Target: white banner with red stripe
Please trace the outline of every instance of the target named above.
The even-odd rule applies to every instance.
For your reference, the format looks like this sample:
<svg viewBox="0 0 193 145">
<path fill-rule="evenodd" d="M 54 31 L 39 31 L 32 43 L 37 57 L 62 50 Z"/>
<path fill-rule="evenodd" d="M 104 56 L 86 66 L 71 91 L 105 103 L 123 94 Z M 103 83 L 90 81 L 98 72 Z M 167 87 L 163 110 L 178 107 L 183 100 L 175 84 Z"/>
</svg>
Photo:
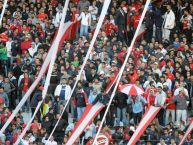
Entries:
<svg viewBox="0 0 193 145">
<path fill-rule="evenodd" d="M 136 41 L 138 40 L 145 34 L 146 28 L 144 24 L 142 24 L 140 28 L 137 36 Z"/>
<path fill-rule="evenodd" d="M 160 110 L 161 109 L 160 107 L 150 106 L 146 111 L 136 130 L 129 141 L 127 145 L 135 145 L 136 143 L 140 138 L 143 133 L 155 117 Z"/>
<path fill-rule="evenodd" d="M 74 130 L 73 131 L 72 135 L 71 135 L 66 144 L 67 145 L 73 145 L 76 141 L 78 138 L 86 128 L 94 119 L 102 109 L 104 106 L 104 105 L 100 103 L 97 103 L 94 105 L 89 104 L 86 108 L 82 116 L 78 122 Z"/>
<path fill-rule="evenodd" d="M 193 129 L 193 122 L 192 120 L 187 130 L 186 131 L 186 132 L 179 144 L 180 145 L 182 145 L 185 141 L 187 137 L 191 132 Z"/>
</svg>

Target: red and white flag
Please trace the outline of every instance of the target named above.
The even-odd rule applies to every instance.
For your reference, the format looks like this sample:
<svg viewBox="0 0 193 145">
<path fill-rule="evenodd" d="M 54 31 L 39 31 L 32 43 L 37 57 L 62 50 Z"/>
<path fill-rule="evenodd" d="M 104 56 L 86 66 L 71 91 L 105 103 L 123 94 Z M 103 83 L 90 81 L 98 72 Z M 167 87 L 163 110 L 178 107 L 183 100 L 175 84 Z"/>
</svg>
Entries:
<svg viewBox="0 0 193 145">
<path fill-rule="evenodd" d="M 150 106 L 146 111 L 136 130 L 129 141 L 127 145 L 135 145 L 136 143 L 139 139 L 143 133 L 155 117 L 160 110 L 161 109 L 160 107 Z"/>
<path fill-rule="evenodd" d="M 139 32 L 137 36 L 136 41 L 138 40 L 145 34 L 146 28 L 144 24 L 142 24 L 140 28 Z"/>
<path fill-rule="evenodd" d="M 86 108 L 83 114 L 78 122 L 75 127 L 75 129 L 74 129 L 72 134 L 68 140 L 66 144 L 67 145 L 73 145 L 74 143 L 86 128 L 94 119 L 102 109 L 104 106 L 104 105 L 100 103 L 96 103 L 95 105 L 89 104 Z"/>
<path fill-rule="evenodd" d="M 179 144 L 180 145 L 182 145 L 186 139 L 189 133 L 191 133 L 191 132 L 193 129 L 193 120 L 192 120 L 185 134 Z"/>
</svg>

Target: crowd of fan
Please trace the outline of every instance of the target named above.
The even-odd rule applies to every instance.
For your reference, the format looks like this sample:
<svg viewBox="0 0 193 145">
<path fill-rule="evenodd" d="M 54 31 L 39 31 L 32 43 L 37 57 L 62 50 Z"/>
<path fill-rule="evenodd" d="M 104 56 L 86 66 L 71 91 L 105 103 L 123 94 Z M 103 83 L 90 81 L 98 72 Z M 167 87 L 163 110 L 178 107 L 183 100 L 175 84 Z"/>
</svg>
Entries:
<svg viewBox="0 0 193 145">
<path fill-rule="evenodd" d="M 181 140 L 188 125 L 191 121 L 193 105 L 193 40 L 192 42 L 193 3 L 188 0 L 168 0 L 156 1 L 154 0 L 149 7 L 143 25 L 146 29 L 145 34 L 140 38 L 136 42 L 121 78 L 121 84 L 135 84 L 145 90 L 144 94 L 140 96 L 130 96 L 122 93 L 118 90 L 106 118 L 106 123 L 101 131 L 108 136 L 111 144 L 126 144 L 129 140 L 136 128 L 146 108 L 151 105 L 158 106 L 162 108 L 154 120 L 149 126 L 138 142 L 139 145 L 176 145 Z M 74 25 L 68 37 L 64 42 L 58 53 L 47 94 L 43 103 L 28 131 L 24 138 L 21 140 L 23 144 L 41 144 L 45 143 L 53 145 L 57 144 L 65 144 L 73 129 L 76 123 L 83 113 L 87 104 L 93 104 L 100 102 L 106 105 L 109 100 L 112 89 L 107 94 L 106 90 L 114 80 L 122 65 L 129 45 L 132 39 L 138 24 L 146 0 L 112 0 L 109 9 L 87 63 L 70 101 L 51 139 L 47 140 L 62 111 L 67 100 L 87 52 L 103 6 L 103 0 L 71 0 L 69 6 L 66 17 L 65 22 L 72 21 Z M 48 52 L 50 46 L 61 19 L 64 0 L 9 0 L 7 5 L 0 31 L 0 128 L 4 125 L 14 109 L 37 77 Z M 3 134 L 0 135 L 0 144 L 12 144 L 16 141 L 26 124 L 23 119 L 23 114 L 33 114 L 38 103 L 42 98 L 42 92 L 46 76 L 44 76 L 35 90 L 12 122 Z M 95 135 L 106 108 L 104 108 L 99 114 L 95 120 L 84 132 L 76 144 L 82 143 L 89 145 L 91 140 Z M 193 145 L 192 134 L 190 134 L 183 145 Z M 0 11 L 2 11 L 3 1 L 0 1 Z"/>
</svg>

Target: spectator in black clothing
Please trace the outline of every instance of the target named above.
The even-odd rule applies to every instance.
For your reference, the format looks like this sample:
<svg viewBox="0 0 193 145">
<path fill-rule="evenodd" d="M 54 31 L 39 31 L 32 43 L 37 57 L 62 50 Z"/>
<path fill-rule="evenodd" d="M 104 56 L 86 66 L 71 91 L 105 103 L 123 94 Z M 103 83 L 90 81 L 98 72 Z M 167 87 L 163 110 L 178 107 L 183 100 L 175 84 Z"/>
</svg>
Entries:
<svg viewBox="0 0 193 145">
<path fill-rule="evenodd" d="M 153 27 L 154 23 L 153 19 L 154 19 L 152 10 L 151 10 L 147 12 L 146 15 L 146 19 L 145 24 L 147 31 L 147 33 L 145 35 L 145 39 L 149 44 L 151 42 L 153 35 Z"/>
<path fill-rule="evenodd" d="M 123 127 L 119 127 L 121 126 L 117 127 L 116 128 L 115 132 L 112 136 L 113 141 L 114 139 L 114 144 L 118 144 L 116 145 L 121 144 L 122 140 L 123 142 L 124 136 L 123 131 Z"/>
<path fill-rule="evenodd" d="M 126 115 L 127 106 L 127 102 L 128 96 L 125 94 L 121 92 L 117 92 L 115 96 L 115 103 L 117 107 L 117 123 L 120 123 L 120 121 L 124 123 L 124 125 L 128 125 L 128 121 Z"/>
<path fill-rule="evenodd" d="M 171 139 L 171 135 L 169 133 L 167 128 L 165 128 L 164 131 L 164 133 L 162 137 L 164 139 L 166 144 L 169 144 Z"/>
<path fill-rule="evenodd" d="M 34 114 L 36 108 L 40 100 L 41 102 L 42 98 L 42 95 L 43 87 L 41 86 L 38 88 L 37 89 L 34 94 L 32 98 L 31 99 L 30 105 L 31 107 L 32 114 Z M 41 116 L 40 109 L 36 115 L 39 121 L 41 120 Z"/>
<path fill-rule="evenodd" d="M 68 125 L 68 122 L 66 120 L 62 119 L 61 119 L 58 124 L 58 125 L 55 130 L 54 137 L 58 140 L 56 141 L 60 141 L 61 143 L 62 139 L 61 137 L 63 137 L 65 133 L 65 130 Z M 60 114 L 57 114 L 55 120 L 54 120 L 52 125 L 55 126 L 56 122 L 57 122 L 60 116 Z"/>
<path fill-rule="evenodd" d="M 92 104 L 94 104 L 99 103 L 97 102 L 104 104 L 102 105 L 107 105 L 110 99 L 109 93 L 108 95 L 105 91 L 106 90 L 101 90 L 101 93 L 97 95 L 97 96 L 93 102 Z M 101 110 L 100 115 L 100 119 L 102 119 L 106 109 L 105 107 Z"/>
<path fill-rule="evenodd" d="M 125 8 L 123 4 L 120 9 L 117 11 L 115 19 L 115 23 L 118 27 L 118 40 L 122 42 L 125 41 L 125 37 L 124 34 L 125 36 L 124 32 L 126 28 L 126 16 L 127 14 L 125 12 Z"/>
<path fill-rule="evenodd" d="M 43 121 L 42 126 L 42 127 L 46 129 L 46 132 L 50 134 L 51 130 L 51 127 L 52 123 L 47 115 Z"/>
<path fill-rule="evenodd" d="M 88 99 L 87 95 L 83 89 L 81 89 L 83 88 L 79 86 L 76 95 L 75 93 L 74 101 L 74 105 L 77 110 L 77 117 L 79 120 L 82 115 L 84 111 L 86 106 L 88 103 Z"/>
<path fill-rule="evenodd" d="M 157 144 L 158 136 L 158 135 L 156 131 L 155 125 L 151 125 L 150 128 L 150 130 L 146 130 L 147 135 L 147 139 L 152 145 L 156 145 Z"/>
<path fill-rule="evenodd" d="M 160 8 L 161 7 L 155 7 L 154 12 L 154 21 L 156 28 L 155 34 L 156 40 L 157 41 L 160 43 L 162 42 L 162 22 L 163 24 L 162 12 Z"/>
<path fill-rule="evenodd" d="M 55 111 L 54 113 L 54 108 L 49 108 L 49 111 L 46 116 L 49 118 L 50 122 L 53 122 L 54 121 L 54 117 Z"/>
<path fill-rule="evenodd" d="M 22 73 L 21 68 L 18 64 L 16 60 L 13 60 L 12 66 L 11 69 L 12 67 L 11 71 L 13 72 L 13 76 L 15 76 L 18 82 L 20 76 Z"/>
</svg>

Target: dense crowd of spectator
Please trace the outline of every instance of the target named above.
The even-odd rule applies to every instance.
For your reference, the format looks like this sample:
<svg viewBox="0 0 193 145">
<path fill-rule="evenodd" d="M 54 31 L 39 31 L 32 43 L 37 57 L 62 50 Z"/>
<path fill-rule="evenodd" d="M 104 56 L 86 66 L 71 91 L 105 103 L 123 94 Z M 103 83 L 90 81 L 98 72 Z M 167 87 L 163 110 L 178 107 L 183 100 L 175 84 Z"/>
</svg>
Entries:
<svg viewBox="0 0 193 145">
<path fill-rule="evenodd" d="M 143 115 L 146 108 L 151 105 L 158 106 L 162 108 L 154 120 L 149 126 L 140 139 L 137 144 L 141 145 L 145 144 L 150 145 L 176 145 L 181 140 L 193 114 L 193 39 L 192 23 L 193 21 L 193 3 L 188 0 L 154 0 L 149 7 L 143 25 L 146 29 L 144 35 L 136 41 L 135 46 L 127 63 L 121 79 L 121 84 L 135 84 L 145 90 L 145 94 L 138 96 L 131 96 L 121 93 L 118 89 L 106 119 L 106 123 L 101 131 L 108 136 L 111 144 L 116 145 L 126 144 L 129 140 L 135 130 Z M 137 28 L 139 20 L 145 4 L 145 0 L 112 0 L 106 16 L 90 56 L 68 106 L 63 115 L 51 139 L 47 139 L 58 119 L 64 107 L 85 57 L 103 6 L 104 0 L 71 0 L 68 9 L 65 22 L 72 21 L 74 25 L 68 37 L 64 42 L 57 55 L 46 98 L 24 138 L 21 140 L 23 144 L 48 144 L 52 145 L 59 144 L 65 144 L 73 129 L 76 123 L 81 116 L 88 104 L 93 104 L 100 102 L 104 104 L 108 103 L 112 89 L 106 94 L 106 90 L 111 82 L 114 80 L 122 65 L 129 45 Z M 65 1 L 61 0 L 8 0 L 8 4 L 4 15 L 2 24 L 0 28 L 0 128 L 4 125 L 14 109 L 37 77 L 48 52 L 50 46 L 61 19 L 63 6 Z M 23 114 L 30 114 L 34 112 L 38 102 L 42 100 L 42 92 L 46 76 L 44 76 L 30 97 L 4 133 L 0 135 L 0 144 L 12 144 L 16 141 L 26 124 L 23 119 Z M 86 129 L 77 142 L 89 145 L 91 140 L 95 135 L 106 108 L 104 108 L 92 124 Z M 183 145 L 192 145 L 193 141 L 192 134 L 190 134 Z M 3 1 L 0 1 L 0 12 L 2 11 Z"/>
</svg>

